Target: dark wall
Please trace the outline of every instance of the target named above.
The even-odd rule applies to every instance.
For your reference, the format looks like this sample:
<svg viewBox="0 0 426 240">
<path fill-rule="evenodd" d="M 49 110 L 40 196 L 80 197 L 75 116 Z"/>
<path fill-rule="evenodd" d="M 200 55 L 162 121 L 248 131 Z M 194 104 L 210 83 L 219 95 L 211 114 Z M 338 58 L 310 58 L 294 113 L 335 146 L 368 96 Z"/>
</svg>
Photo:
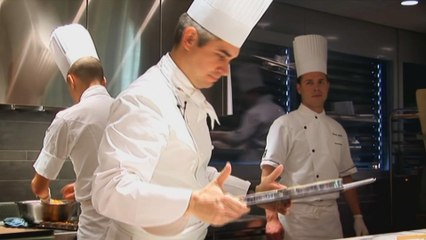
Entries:
<svg viewBox="0 0 426 240">
<path fill-rule="evenodd" d="M 35 172 L 32 166 L 38 156 L 43 143 L 43 139 L 45 131 L 48 127 L 56 114 L 57 109 L 41 111 L 37 108 L 16 109 L 12 111 L 13 105 L 0 105 L 0 189 L 2 189 L 0 196 L 0 202 L 36 199 L 31 190 L 30 184 Z M 72 166 L 71 161 L 66 161 L 57 179 L 51 183 L 52 196 L 57 199 L 61 196 L 59 192 L 62 186 L 67 183 L 72 182 L 75 177 Z"/>
<path fill-rule="evenodd" d="M 426 88 L 426 65 L 421 64 L 409 63 L 403 63 L 403 85 L 404 107 L 417 107 L 416 100 L 416 89 Z"/>
</svg>

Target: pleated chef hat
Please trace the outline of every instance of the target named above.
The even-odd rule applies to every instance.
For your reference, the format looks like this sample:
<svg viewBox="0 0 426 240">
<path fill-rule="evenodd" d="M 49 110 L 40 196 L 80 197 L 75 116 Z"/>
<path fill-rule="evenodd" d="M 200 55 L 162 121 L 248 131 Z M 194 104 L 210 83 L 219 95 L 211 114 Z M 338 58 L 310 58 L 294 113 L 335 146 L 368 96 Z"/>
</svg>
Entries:
<svg viewBox="0 0 426 240">
<path fill-rule="evenodd" d="M 293 42 L 293 46 L 297 76 L 298 77 L 306 73 L 313 72 L 321 72 L 327 75 L 327 40 L 323 36 L 317 35 L 302 35 L 295 38 Z"/>
<path fill-rule="evenodd" d="M 63 26 L 57 28 L 52 32 L 50 40 L 50 49 L 54 57 L 55 61 L 59 68 L 66 82 L 66 80 L 68 71 L 72 64 L 82 57 L 86 57 L 91 56 L 99 59 L 96 50 L 95 46 L 91 37 L 88 31 L 84 27 L 79 24 L 72 24 Z"/>
<path fill-rule="evenodd" d="M 239 48 L 240 48 L 253 28 L 262 16 L 269 6 L 272 0 L 194 0 L 187 12 L 191 18 L 211 33 L 225 41 Z"/>
</svg>

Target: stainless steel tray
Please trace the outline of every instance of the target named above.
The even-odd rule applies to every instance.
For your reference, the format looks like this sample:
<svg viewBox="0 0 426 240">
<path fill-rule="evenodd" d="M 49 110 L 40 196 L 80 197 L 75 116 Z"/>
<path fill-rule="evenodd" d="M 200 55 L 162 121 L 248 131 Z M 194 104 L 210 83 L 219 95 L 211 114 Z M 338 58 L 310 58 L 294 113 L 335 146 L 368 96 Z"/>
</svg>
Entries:
<svg viewBox="0 0 426 240">
<path fill-rule="evenodd" d="M 262 204 L 278 201 L 294 199 L 302 198 L 312 196 L 325 194 L 329 193 L 342 191 L 353 188 L 368 184 L 375 182 L 376 178 L 370 178 L 363 180 L 352 182 L 347 184 L 343 184 L 341 178 L 337 179 L 334 179 L 323 181 L 313 183 L 304 185 L 289 187 L 285 189 L 253 193 L 254 194 L 247 194 L 243 199 L 249 206 L 253 205 Z"/>
</svg>

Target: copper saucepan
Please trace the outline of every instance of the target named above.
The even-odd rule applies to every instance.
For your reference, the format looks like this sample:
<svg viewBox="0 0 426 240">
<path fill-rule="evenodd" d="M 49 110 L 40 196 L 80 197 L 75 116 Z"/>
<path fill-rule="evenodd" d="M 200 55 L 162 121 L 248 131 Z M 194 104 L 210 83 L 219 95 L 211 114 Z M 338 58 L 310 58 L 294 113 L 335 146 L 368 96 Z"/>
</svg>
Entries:
<svg viewBox="0 0 426 240">
<path fill-rule="evenodd" d="M 20 201 L 16 202 L 20 213 L 21 217 L 30 223 L 40 223 L 44 221 L 54 222 L 63 221 L 69 221 L 75 215 L 77 206 L 76 202 L 72 201 L 60 200 L 51 200 L 50 203 L 45 203 L 38 200 L 29 200 L 25 201 Z"/>
</svg>

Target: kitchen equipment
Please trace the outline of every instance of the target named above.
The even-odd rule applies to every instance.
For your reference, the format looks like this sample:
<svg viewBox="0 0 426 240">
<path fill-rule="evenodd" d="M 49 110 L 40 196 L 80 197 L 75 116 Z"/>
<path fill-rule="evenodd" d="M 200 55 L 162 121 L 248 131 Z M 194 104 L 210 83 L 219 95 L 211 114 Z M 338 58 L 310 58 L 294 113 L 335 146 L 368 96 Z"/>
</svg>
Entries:
<svg viewBox="0 0 426 240">
<path fill-rule="evenodd" d="M 39 200 L 29 200 L 27 201 L 20 201 L 16 202 L 21 216 L 23 218 L 30 223 L 34 223 L 37 224 L 43 222 L 52 222 L 67 221 L 71 219 L 75 213 L 76 207 L 77 206 L 76 202 L 71 201 L 55 200 L 48 203 L 44 203 Z"/>
<path fill-rule="evenodd" d="M 253 205 L 262 204 L 278 201 L 294 199 L 307 197 L 317 195 L 319 195 L 346 190 L 375 182 L 376 178 L 370 178 L 366 179 L 345 184 L 342 183 L 342 179 L 340 178 L 338 179 L 334 179 L 317 182 L 309 184 L 291 187 L 284 189 L 268 191 L 254 193 L 252 194 L 247 194 L 243 199 L 249 206 Z"/>
<path fill-rule="evenodd" d="M 0 225 L 0 239 L 33 239 L 31 240 L 38 239 L 54 239 L 53 234 L 54 236 L 54 231 L 50 229 L 27 228 L 11 228 L 3 226 Z"/>
<path fill-rule="evenodd" d="M 42 216 L 42 211 L 41 206 L 42 208 L 41 202 L 38 200 L 31 200 L 27 201 L 22 201 L 16 202 L 19 212 L 20 216 L 27 221 L 33 223 L 38 223 L 42 221 L 43 221 Z"/>
</svg>

